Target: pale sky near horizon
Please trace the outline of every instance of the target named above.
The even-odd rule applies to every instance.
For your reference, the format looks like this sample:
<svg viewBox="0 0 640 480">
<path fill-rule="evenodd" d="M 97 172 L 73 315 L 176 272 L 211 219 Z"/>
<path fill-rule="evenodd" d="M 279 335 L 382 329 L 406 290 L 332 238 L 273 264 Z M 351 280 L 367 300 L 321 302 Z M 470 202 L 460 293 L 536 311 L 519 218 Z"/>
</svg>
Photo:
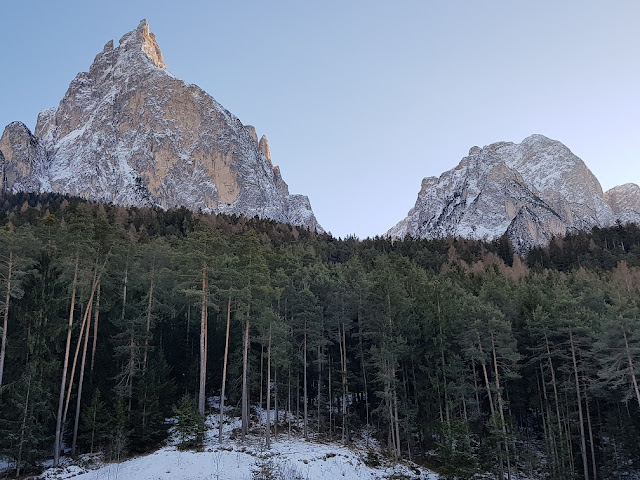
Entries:
<svg viewBox="0 0 640 480">
<path fill-rule="evenodd" d="M 423 176 L 436 176 L 456 166 L 473 145 L 483 146 L 498 141 L 518 142 L 536 132 L 562 142 L 585 162 L 606 189 L 628 182 L 640 183 L 640 27 L 640 2 L 627 0 L 605 2 L 588 0 L 384 1 L 152 1 L 40 1 L 0 3 L 0 60 L 0 129 L 17 119 L 33 130 L 39 110 L 58 105 L 75 74 L 86 70 L 109 39 L 117 40 L 146 17 L 157 39 L 169 70 L 187 82 L 197 84 L 241 120 L 269 138 L 272 156 L 291 192 L 308 195 L 319 222 L 336 236 L 355 234 L 361 238 L 383 233 L 405 216 L 416 200 Z"/>
</svg>

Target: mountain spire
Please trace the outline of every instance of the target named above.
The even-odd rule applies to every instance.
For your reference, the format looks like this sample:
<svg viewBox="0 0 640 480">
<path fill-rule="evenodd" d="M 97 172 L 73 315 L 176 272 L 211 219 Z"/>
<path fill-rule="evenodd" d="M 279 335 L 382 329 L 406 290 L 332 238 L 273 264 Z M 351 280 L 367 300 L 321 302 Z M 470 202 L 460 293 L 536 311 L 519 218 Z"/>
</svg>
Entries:
<svg viewBox="0 0 640 480">
<path fill-rule="evenodd" d="M 146 19 L 142 19 L 136 29 L 124 35 L 119 42 L 120 46 L 127 50 L 134 48 L 140 48 L 156 67 L 166 69 L 167 67 L 164 61 L 162 53 L 157 42 L 154 34 L 150 30 L 149 25 Z"/>
<path fill-rule="evenodd" d="M 96 56 L 88 71 L 77 74 L 57 107 L 40 113 L 34 136 L 21 124 L 10 124 L 0 139 L 0 149 L 5 159 L 0 161 L 1 186 L 12 191 L 53 191 L 116 204 L 170 208 L 181 206 L 209 213 L 241 214 L 251 218 L 257 216 L 301 226 L 321 232 L 307 198 L 301 195 L 291 195 L 278 170 L 274 170 L 265 138 L 259 145 L 255 128 L 245 125 L 203 90 L 176 77 L 167 70 L 159 47 L 147 21 L 143 19 L 136 29 L 124 35 L 116 48 L 111 41 Z"/>
</svg>

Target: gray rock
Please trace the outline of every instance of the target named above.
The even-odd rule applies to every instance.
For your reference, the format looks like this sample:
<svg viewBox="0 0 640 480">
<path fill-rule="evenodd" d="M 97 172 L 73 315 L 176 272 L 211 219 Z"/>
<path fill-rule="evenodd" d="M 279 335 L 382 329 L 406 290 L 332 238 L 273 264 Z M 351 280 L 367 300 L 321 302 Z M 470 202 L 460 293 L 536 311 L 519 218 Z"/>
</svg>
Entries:
<svg viewBox="0 0 640 480">
<path fill-rule="evenodd" d="M 456 168 L 443 173 L 439 178 L 429 177 L 424 179 L 415 205 L 405 218 L 388 231 L 387 235 L 393 238 L 402 238 L 408 235 L 417 238 L 463 237 L 490 241 L 504 234 L 510 238 L 516 250 L 521 253 L 534 246 L 547 244 L 553 236 L 560 236 L 568 232 L 612 225 L 616 218 L 611 200 L 607 202 L 597 179 L 580 159 L 561 143 L 539 135 L 532 135 L 518 144 L 500 142 L 481 148 L 473 147 Z M 624 217 L 640 220 L 640 215 L 630 214 Z M 624 204 L 634 195 L 629 194 L 620 202 Z M 635 197 L 640 208 L 640 188 Z M 622 198 L 613 192 L 609 198 Z M 617 211 L 624 211 L 620 205 Z"/>
<path fill-rule="evenodd" d="M 623 223 L 631 222 L 640 223 L 640 187 L 632 183 L 628 183 L 623 185 L 617 186 L 612 188 L 605 193 L 604 197 L 607 202 L 612 208 L 615 219 Z"/>
<path fill-rule="evenodd" d="M 322 231 L 313 214 L 308 198 L 300 195 L 290 195 L 277 167 L 273 167 L 269 154 L 264 153 L 253 127 L 244 125 L 202 89 L 177 78 L 168 71 L 154 34 L 149 31 L 148 23 L 143 19 L 137 29 L 124 35 L 116 48 L 111 40 L 96 57 L 88 72 L 78 73 L 57 108 L 44 111 L 39 115 L 34 137 L 22 124 L 13 123 L 7 127 L 0 143 L 5 159 L 2 163 L 6 187 L 11 190 L 54 191 L 123 205 L 171 207 L 181 206 L 212 213 L 242 214 L 249 217 L 258 216 Z"/>
</svg>

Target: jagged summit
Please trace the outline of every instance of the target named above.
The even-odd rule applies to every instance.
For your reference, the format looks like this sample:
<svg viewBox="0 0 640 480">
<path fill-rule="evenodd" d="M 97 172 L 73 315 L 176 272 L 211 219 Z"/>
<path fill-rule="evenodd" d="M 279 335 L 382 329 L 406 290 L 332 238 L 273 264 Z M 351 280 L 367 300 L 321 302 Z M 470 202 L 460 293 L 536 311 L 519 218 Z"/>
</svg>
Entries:
<svg viewBox="0 0 640 480">
<path fill-rule="evenodd" d="M 131 38 L 141 43 L 142 50 L 152 61 L 157 67 L 167 69 L 163 59 L 162 53 L 157 43 L 155 35 L 150 32 L 148 23 L 146 19 L 142 19 L 135 31 L 136 35 L 131 35 Z M 120 41 L 120 45 L 122 45 L 125 38 L 124 36 Z"/>
<path fill-rule="evenodd" d="M 5 158 L 2 162 L 3 187 L 12 190 L 52 191 L 126 205 L 171 207 L 184 206 L 196 210 L 263 217 L 320 230 L 307 197 L 290 194 L 278 168 L 272 165 L 266 137 L 259 141 L 255 127 L 245 125 L 200 88 L 177 78 L 168 71 L 156 39 L 146 20 L 142 20 L 137 28 L 122 37 L 117 48 L 111 40 L 95 58 L 88 71 L 77 74 L 57 108 L 41 111 L 34 134 L 11 123 L 3 135 L 0 150 Z"/>
<path fill-rule="evenodd" d="M 135 30 L 127 33 L 119 39 L 119 48 L 125 51 L 130 51 L 136 53 L 142 52 L 147 56 L 156 67 L 166 69 L 167 67 L 165 63 L 160 49 L 154 34 L 150 32 L 149 25 L 146 19 L 142 19 Z M 113 40 L 110 40 L 105 46 L 102 53 L 106 53 L 113 50 Z"/>
<path fill-rule="evenodd" d="M 534 246 L 546 244 L 553 236 L 563 235 L 568 231 L 587 230 L 595 226 L 613 225 L 622 210 L 621 206 L 612 208 L 611 199 L 621 197 L 614 191 L 606 198 L 599 182 L 586 165 L 563 144 L 542 135 L 531 135 L 518 144 L 507 142 L 497 142 L 482 148 L 473 147 L 454 169 L 444 172 L 439 178 L 433 177 L 424 178 L 416 203 L 405 218 L 386 233 L 393 238 L 401 238 L 408 235 L 418 238 L 434 238 L 452 236 L 488 240 L 507 234 L 520 253 Z M 623 220 L 640 221 L 640 215 L 629 214 Z M 640 207 L 640 188 L 636 197 Z"/>
</svg>

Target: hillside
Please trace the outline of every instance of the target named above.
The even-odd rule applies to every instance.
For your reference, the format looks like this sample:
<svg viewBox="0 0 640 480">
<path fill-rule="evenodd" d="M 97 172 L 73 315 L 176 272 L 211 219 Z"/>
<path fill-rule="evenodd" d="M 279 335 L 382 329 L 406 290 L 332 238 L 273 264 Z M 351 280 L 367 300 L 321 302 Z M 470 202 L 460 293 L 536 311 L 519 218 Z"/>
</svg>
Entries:
<svg viewBox="0 0 640 480">
<path fill-rule="evenodd" d="M 0 454 L 22 473 L 38 472 L 44 462 L 60 463 L 54 444 L 62 446 L 64 455 L 103 451 L 107 459 L 136 457 L 160 449 L 170 459 L 211 459 L 215 456 L 179 455 L 165 444 L 171 433 L 165 419 L 187 410 L 216 416 L 216 408 L 204 399 L 221 394 L 240 420 L 235 436 L 221 445 L 239 455 L 238 449 L 269 432 L 273 452 L 285 452 L 283 415 L 278 425 L 255 415 L 262 408 L 282 412 L 296 424 L 295 437 L 319 442 L 357 464 L 362 438 L 377 442 L 385 456 L 396 462 L 410 460 L 445 477 L 481 475 L 560 479 L 588 474 L 606 478 L 639 470 L 640 394 L 635 384 L 640 346 L 637 304 L 640 293 L 640 229 L 633 224 L 570 234 L 520 258 L 504 236 L 491 243 L 460 239 L 390 241 L 386 238 L 336 240 L 328 235 L 264 219 L 194 213 L 186 209 L 170 210 L 122 207 L 53 194 L 6 194 L 0 203 L 0 289 L 4 326 L 0 384 Z M 145 469 L 152 456 L 125 464 Z"/>
</svg>

